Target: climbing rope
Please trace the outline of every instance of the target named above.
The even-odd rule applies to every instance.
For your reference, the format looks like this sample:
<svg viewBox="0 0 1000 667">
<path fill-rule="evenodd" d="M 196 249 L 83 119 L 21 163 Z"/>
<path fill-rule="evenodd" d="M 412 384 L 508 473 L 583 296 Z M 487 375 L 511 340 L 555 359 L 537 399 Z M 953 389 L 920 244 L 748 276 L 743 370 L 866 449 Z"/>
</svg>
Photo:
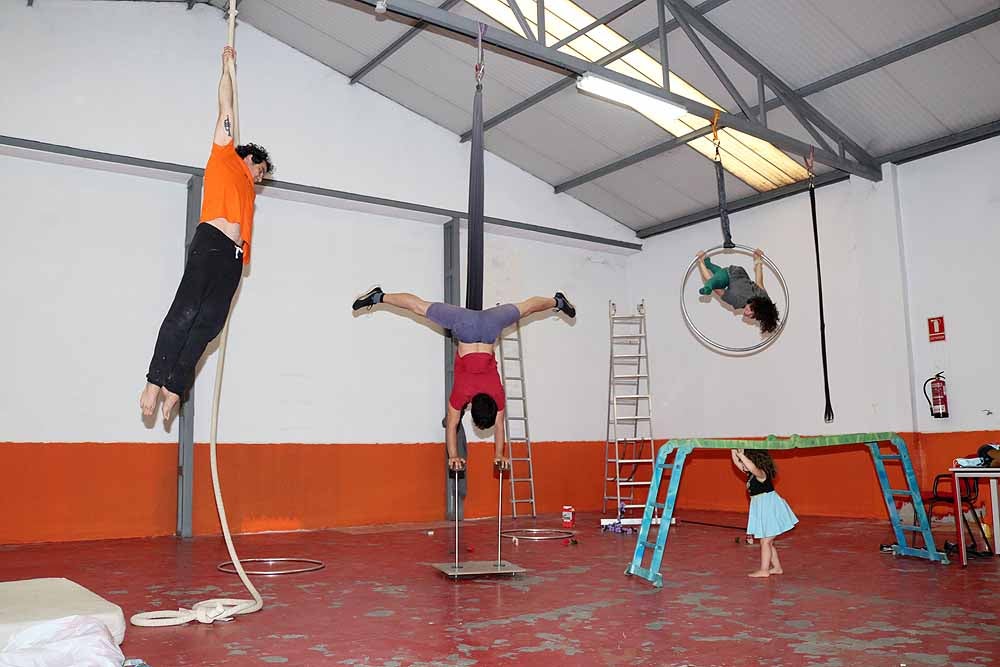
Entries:
<svg viewBox="0 0 1000 667">
<path fill-rule="evenodd" d="M 183 625 L 193 621 L 204 623 L 231 620 L 234 616 L 256 612 L 263 607 L 262 597 L 249 580 L 238 558 L 229 529 L 219 481 L 216 450 L 217 440 L 219 403 L 229 327 L 229 315 L 220 336 L 218 365 L 216 369 L 210 435 L 210 460 L 212 481 L 216 504 L 228 552 L 243 584 L 252 596 L 253 600 L 220 598 L 195 603 L 191 608 L 137 613 L 129 619 L 133 625 L 147 627 L 159 627 Z M 233 89 L 233 121 L 232 134 L 234 144 L 238 144 L 238 113 L 235 66 L 233 60 L 229 60 L 228 69 Z M 228 46 L 234 46 L 236 6 L 234 0 L 229 0 Z"/>
</svg>

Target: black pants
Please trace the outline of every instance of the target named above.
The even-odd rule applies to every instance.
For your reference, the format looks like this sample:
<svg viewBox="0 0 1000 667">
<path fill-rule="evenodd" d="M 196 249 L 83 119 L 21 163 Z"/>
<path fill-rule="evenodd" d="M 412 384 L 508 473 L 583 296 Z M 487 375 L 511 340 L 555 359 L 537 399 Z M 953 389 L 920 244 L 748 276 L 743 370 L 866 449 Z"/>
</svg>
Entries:
<svg viewBox="0 0 1000 667">
<path fill-rule="evenodd" d="M 192 383 L 196 365 L 207 346 L 222 330 L 242 274 L 242 257 L 238 247 L 226 235 L 211 225 L 203 223 L 198 226 L 190 248 L 184 272 L 172 304 L 160 328 L 147 376 L 149 382 L 182 396 Z"/>
</svg>

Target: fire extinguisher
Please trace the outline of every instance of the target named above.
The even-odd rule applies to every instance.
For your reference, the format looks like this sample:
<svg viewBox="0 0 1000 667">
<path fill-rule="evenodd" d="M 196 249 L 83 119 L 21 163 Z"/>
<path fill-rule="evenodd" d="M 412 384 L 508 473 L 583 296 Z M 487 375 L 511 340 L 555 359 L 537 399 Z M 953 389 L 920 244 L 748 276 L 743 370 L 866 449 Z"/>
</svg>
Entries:
<svg viewBox="0 0 1000 667">
<path fill-rule="evenodd" d="M 949 418 L 947 394 L 946 396 L 946 384 L 943 372 L 939 372 L 934 376 L 926 380 L 923 386 L 924 394 L 930 408 L 932 417 L 937 418 Z M 929 383 L 931 390 L 928 396 L 927 389 Z"/>
</svg>

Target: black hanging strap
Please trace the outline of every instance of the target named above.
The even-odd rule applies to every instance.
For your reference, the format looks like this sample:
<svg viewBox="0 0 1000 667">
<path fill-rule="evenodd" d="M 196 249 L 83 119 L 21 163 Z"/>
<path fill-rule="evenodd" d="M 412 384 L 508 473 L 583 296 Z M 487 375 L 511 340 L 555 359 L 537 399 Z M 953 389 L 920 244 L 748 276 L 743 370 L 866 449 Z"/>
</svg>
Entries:
<svg viewBox="0 0 1000 667">
<path fill-rule="evenodd" d="M 834 422 L 834 415 L 830 395 L 825 328 L 822 280 L 816 206 L 815 187 L 813 173 L 813 159 L 811 154 L 806 160 L 806 164 L 809 171 L 809 191 L 815 249 L 819 310 L 821 350 L 822 359 L 825 399 L 826 403 L 824 417 L 825 423 Z"/>
<path fill-rule="evenodd" d="M 718 135 L 718 127 L 719 111 L 716 110 L 712 122 L 713 139 L 715 146 L 715 152 L 714 163 L 717 182 L 719 207 L 719 213 L 723 238 L 723 247 L 729 249 L 736 247 L 732 240 L 728 212 L 724 176 L 724 170 L 721 159 L 720 150 L 720 141 Z"/>
<path fill-rule="evenodd" d="M 483 310 L 484 264 L 484 233 L 483 229 L 484 209 L 484 157 L 482 95 L 482 80 L 485 70 L 482 40 L 488 27 L 484 24 L 479 24 L 477 44 L 478 58 L 475 68 L 476 90 L 474 98 L 469 180 L 468 257 L 466 288 L 466 309 Z"/>
</svg>

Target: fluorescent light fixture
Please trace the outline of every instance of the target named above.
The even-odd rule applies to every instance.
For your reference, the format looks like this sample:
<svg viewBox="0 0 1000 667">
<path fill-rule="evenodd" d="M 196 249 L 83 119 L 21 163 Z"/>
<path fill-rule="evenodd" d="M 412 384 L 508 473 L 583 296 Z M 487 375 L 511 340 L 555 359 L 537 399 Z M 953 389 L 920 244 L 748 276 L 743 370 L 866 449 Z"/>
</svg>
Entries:
<svg viewBox="0 0 1000 667">
<path fill-rule="evenodd" d="M 725 127 L 719 131 L 723 168 L 762 193 L 807 178 L 808 174 L 802 165 L 768 142 Z M 708 120 L 686 113 L 678 116 L 673 105 L 659 98 L 628 103 L 620 100 L 617 92 L 609 96 L 597 94 L 639 112 L 671 134 L 678 137 L 710 125 Z M 595 18 L 573 0 L 544 0 L 546 43 L 553 43 L 590 24 Z M 601 25 L 560 48 L 561 52 L 589 61 L 595 62 L 627 45 L 630 41 L 607 25 Z M 530 26 L 536 29 L 537 0 L 465 0 L 516 34 L 524 34 L 509 5 L 516 1 Z M 642 49 L 637 49 L 606 65 L 609 69 L 655 86 L 663 86 L 661 64 Z M 671 72 L 669 89 L 673 93 L 721 110 L 720 106 L 675 73 Z M 710 135 L 690 141 L 687 145 L 709 159 L 714 159 L 715 146 Z M 623 85 L 622 90 L 633 95 L 644 95 Z"/>
<path fill-rule="evenodd" d="M 631 108 L 645 115 L 655 114 L 658 118 L 662 118 L 667 121 L 677 120 L 687 113 L 686 109 L 657 97 L 652 96 L 633 88 L 587 72 L 577 79 L 577 88 L 582 92 L 602 98 Z"/>
</svg>

